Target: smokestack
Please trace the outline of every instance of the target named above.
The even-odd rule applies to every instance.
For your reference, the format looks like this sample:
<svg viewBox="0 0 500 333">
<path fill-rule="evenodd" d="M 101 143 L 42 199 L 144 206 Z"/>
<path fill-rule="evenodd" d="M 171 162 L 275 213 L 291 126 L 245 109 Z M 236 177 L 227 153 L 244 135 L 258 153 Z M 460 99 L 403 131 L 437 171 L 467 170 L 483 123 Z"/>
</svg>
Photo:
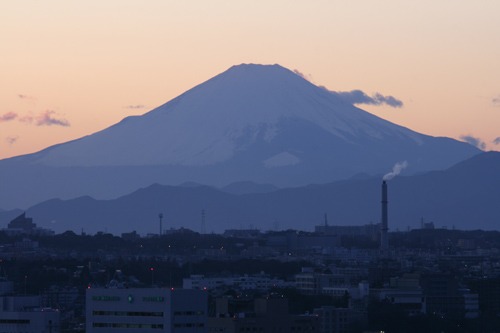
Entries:
<svg viewBox="0 0 500 333">
<path fill-rule="evenodd" d="M 389 247 L 388 240 L 388 201 L 387 188 L 387 184 L 385 180 L 383 180 L 382 185 L 382 197 L 381 206 L 382 210 L 381 217 L 381 229 L 380 246 L 380 250 L 383 251 L 387 251 Z"/>
</svg>

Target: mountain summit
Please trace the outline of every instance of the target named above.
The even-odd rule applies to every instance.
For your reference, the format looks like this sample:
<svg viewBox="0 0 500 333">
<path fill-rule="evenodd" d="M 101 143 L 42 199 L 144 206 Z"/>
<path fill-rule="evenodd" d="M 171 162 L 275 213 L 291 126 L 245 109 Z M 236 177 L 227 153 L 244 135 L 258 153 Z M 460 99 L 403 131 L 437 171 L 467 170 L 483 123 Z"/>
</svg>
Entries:
<svg viewBox="0 0 500 333">
<path fill-rule="evenodd" d="M 444 168 L 480 152 L 470 145 L 447 138 L 437 138 L 420 134 L 377 117 L 339 99 L 336 95 L 305 80 L 291 71 L 278 65 L 242 64 L 231 68 L 142 116 L 128 117 L 108 128 L 80 139 L 50 147 L 39 152 L 0 161 L 0 169 L 5 186 L 0 187 L 0 206 L 25 205 L 52 197 L 66 198 L 86 194 L 102 198 L 110 198 L 152 183 L 177 184 L 187 181 L 219 186 L 246 180 L 280 186 L 292 186 L 325 182 L 348 177 L 361 172 L 375 174 L 386 173 L 396 161 L 408 160 L 410 173 Z M 32 193 L 20 193 L 18 199 L 13 191 L 20 184 L 26 184 Z"/>
</svg>

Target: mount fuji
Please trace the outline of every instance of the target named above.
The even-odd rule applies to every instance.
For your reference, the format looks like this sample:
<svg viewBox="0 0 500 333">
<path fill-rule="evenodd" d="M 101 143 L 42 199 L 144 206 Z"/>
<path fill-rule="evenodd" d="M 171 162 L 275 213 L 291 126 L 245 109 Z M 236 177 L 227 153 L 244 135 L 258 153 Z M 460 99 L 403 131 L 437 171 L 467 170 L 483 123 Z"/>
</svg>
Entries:
<svg viewBox="0 0 500 333">
<path fill-rule="evenodd" d="M 410 173 L 446 168 L 480 152 L 476 147 L 448 138 L 424 135 L 387 121 L 362 110 L 342 100 L 339 96 L 313 84 L 291 71 L 278 65 L 242 64 L 231 68 L 142 116 L 127 117 L 120 122 L 99 132 L 34 153 L 0 161 L 0 206 L 4 208 L 25 207 L 50 198 L 71 198 L 86 194 L 100 199 L 113 198 L 154 183 L 174 185 L 189 181 L 216 186 L 224 186 L 234 182 L 250 181 L 284 187 L 327 182 L 347 178 L 359 173 L 380 174 L 387 172 L 395 162 L 407 160 Z"/>
</svg>

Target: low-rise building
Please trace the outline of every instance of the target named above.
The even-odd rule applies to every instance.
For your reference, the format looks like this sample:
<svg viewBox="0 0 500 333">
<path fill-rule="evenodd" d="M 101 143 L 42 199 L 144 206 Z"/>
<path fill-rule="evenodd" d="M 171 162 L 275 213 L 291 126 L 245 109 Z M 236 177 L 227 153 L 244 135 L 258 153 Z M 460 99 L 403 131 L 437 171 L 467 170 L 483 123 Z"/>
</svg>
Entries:
<svg viewBox="0 0 500 333">
<path fill-rule="evenodd" d="M 4 279 L 0 280 L 0 289 L 3 293 L 0 297 L 0 332 L 15 332 L 38 333 L 56 333 L 60 332 L 60 315 L 59 311 L 51 308 L 45 308 L 41 307 L 41 300 L 39 296 L 17 296 L 12 294 L 12 283 Z"/>
<path fill-rule="evenodd" d="M 198 290 L 155 288 L 132 288 L 128 289 L 112 288 L 89 288 L 86 292 L 86 333 L 111 332 L 145 333 L 150 332 L 184 332 L 203 333 L 207 332 L 207 320 L 208 298 L 206 292 Z"/>
<path fill-rule="evenodd" d="M 259 332 L 263 333 L 270 332 L 318 332 L 318 317 L 315 315 L 297 315 L 289 314 L 288 307 L 288 300 L 280 297 L 268 297 L 266 298 L 259 298 L 246 303 L 249 307 L 242 306 L 241 300 L 236 300 L 228 298 L 220 298 L 216 300 L 216 313 L 215 317 L 209 317 L 209 332 L 223 332 L 227 333 L 248 332 Z"/>
<path fill-rule="evenodd" d="M 313 310 L 314 315 L 318 316 L 319 322 L 319 333 L 344 333 L 360 331 L 367 325 L 367 313 L 350 308 L 340 308 L 332 306 L 324 306 Z"/>
<path fill-rule="evenodd" d="M 243 275 L 223 277 L 206 277 L 203 275 L 192 275 L 188 278 L 183 278 L 183 288 L 188 289 L 211 290 L 223 287 L 231 287 L 240 290 L 258 290 L 265 291 L 277 287 L 284 287 L 289 286 L 283 280 L 271 277 L 265 274 L 258 274 L 254 275 Z"/>
</svg>

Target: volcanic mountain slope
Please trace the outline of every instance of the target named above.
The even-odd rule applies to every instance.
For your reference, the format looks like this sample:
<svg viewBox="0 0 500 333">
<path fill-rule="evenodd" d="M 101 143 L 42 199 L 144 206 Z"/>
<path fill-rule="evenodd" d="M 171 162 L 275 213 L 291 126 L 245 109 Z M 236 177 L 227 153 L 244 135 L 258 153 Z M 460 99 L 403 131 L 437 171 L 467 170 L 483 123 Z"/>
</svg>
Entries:
<svg viewBox="0 0 500 333">
<path fill-rule="evenodd" d="M 372 174 L 383 173 L 397 161 L 408 160 L 410 172 L 445 168 L 479 152 L 475 147 L 451 139 L 426 136 L 384 120 L 342 101 L 338 96 L 314 85 L 279 65 L 240 65 L 235 66 L 163 105 L 141 116 L 128 117 L 111 127 L 80 139 L 57 145 L 36 153 L 0 161 L 1 186 L 0 191 L 0 204 L 1 208 L 23 207 L 53 197 L 68 198 L 86 194 L 100 198 L 111 198 L 154 183 L 177 184 L 188 181 L 211 185 L 221 186 L 240 181 L 250 181 L 284 187 L 326 182 L 351 176 L 361 172 Z"/>
<path fill-rule="evenodd" d="M 118 234 L 135 230 L 142 234 L 158 232 L 158 212 L 164 213 L 163 225 L 165 229 L 185 227 L 197 231 L 202 230 L 201 211 L 205 210 L 205 228 L 207 232 L 221 232 L 226 229 L 257 228 L 264 230 L 287 229 L 313 230 L 314 226 L 323 224 L 323 214 L 328 213 L 329 223 L 333 225 L 361 225 L 380 222 L 381 210 L 381 177 L 345 180 L 322 185 L 312 185 L 252 194 L 231 194 L 206 186 L 174 186 L 153 185 L 113 200 L 96 200 L 87 196 L 69 200 L 50 200 L 28 208 L 27 213 L 38 226 L 61 232 L 68 230 L 89 232 L 105 231 Z M 413 176 L 400 176 L 388 181 L 389 205 L 389 231 L 419 228 L 422 216 L 427 222 L 433 221 L 438 227 L 497 230 L 500 222 L 500 212 L 498 205 L 500 197 L 500 152 L 481 153 L 444 171 L 435 171 Z M 21 212 L 0 212 L 0 222 L 4 225 Z"/>
</svg>

